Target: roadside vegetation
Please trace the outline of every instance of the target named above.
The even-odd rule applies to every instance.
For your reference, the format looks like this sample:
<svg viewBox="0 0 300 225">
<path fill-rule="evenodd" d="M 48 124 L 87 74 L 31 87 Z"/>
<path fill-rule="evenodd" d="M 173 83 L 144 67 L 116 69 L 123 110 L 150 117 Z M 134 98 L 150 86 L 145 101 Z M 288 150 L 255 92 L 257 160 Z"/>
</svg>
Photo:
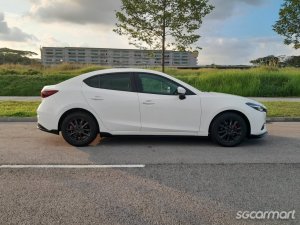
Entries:
<svg viewBox="0 0 300 225">
<path fill-rule="evenodd" d="M 0 101 L 0 117 L 32 117 L 36 116 L 36 111 L 40 102 L 38 101 L 31 102 L 11 101 Z M 300 117 L 300 102 L 262 102 L 268 109 L 268 117 Z"/>
<path fill-rule="evenodd" d="M 244 96 L 261 97 L 300 97 L 300 68 L 285 68 L 263 67 L 259 67 L 245 70 L 237 69 L 222 70 L 220 69 L 200 69 L 196 70 L 166 69 L 166 73 L 186 82 L 202 91 L 207 91 L 220 92 Z M 104 69 L 106 67 L 89 65 L 83 66 L 76 64 L 63 64 L 56 67 L 45 67 L 38 65 L 27 66 L 17 65 L 0 65 L 0 96 L 38 96 L 43 86 L 55 84 L 84 73 Z M 149 68 L 158 70 L 160 68 Z"/>
<path fill-rule="evenodd" d="M 36 111 L 40 102 L 36 101 L 32 102 L 28 102 L 12 101 L 0 101 L 0 117 L 32 117 L 36 116 Z"/>
<path fill-rule="evenodd" d="M 300 117 L 300 102 L 262 102 L 268 109 L 267 117 Z"/>
</svg>

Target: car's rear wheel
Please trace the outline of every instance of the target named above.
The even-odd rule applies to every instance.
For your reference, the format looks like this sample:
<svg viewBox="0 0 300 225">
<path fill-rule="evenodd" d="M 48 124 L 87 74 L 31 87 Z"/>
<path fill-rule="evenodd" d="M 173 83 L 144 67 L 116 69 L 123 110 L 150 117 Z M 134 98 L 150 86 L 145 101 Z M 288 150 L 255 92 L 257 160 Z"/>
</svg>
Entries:
<svg viewBox="0 0 300 225">
<path fill-rule="evenodd" d="M 89 145 L 96 137 L 99 131 L 97 122 L 92 116 L 87 113 L 81 112 L 75 112 L 66 116 L 63 121 L 61 126 L 61 130 L 63 138 L 70 144 L 74 146 L 79 146 L 77 147 Z"/>
<path fill-rule="evenodd" d="M 237 145 L 241 143 L 245 138 L 247 134 L 247 125 L 243 117 L 236 113 L 228 112 L 226 112 L 217 117 L 213 122 L 211 128 L 211 137 L 214 141 L 223 146 L 230 147 L 236 146 Z"/>
</svg>

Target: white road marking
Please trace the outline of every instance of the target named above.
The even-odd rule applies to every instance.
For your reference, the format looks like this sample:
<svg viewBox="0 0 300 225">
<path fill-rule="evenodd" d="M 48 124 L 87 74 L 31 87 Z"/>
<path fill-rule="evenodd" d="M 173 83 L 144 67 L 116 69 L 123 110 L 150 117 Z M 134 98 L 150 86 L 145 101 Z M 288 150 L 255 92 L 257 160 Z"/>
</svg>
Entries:
<svg viewBox="0 0 300 225">
<path fill-rule="evenodd" d="M 76 169 L 95 168 L 143 168 L 146 166 L 142 164 L 138 164 L 136 165 L 0 165 L 0 169 L 3 168 L 19 169 L 28 168 L 54 168 L 65 169 L 63 168 L 72 169 Z"/>
</svg>

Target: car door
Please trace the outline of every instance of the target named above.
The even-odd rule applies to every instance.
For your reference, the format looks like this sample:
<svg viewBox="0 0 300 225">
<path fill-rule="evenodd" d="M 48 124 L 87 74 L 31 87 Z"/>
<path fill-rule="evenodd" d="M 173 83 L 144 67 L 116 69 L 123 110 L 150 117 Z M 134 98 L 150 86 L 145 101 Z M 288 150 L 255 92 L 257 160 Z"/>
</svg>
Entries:
<svg viewBox="0 0 300 225">
<path fill-rule="evenodd" d="M 195 94 L 186 88 L 167 78 L 159 75 L 147 73 L 135 73 L 135 77 L 138 89 L 138 93 L 141 115 L 141 121 L 142 131 L 147 132 L 153 132 L 170 134 L 174 133 L 187 134 L 197 134 L 199 130 L 201 113 L 200 100 L 199 96 Z M 181 100 L 177 93 L 177 88 L 180 86 L 187 90 L 185 99 Z"/>
<path fill-rule="evenodd" d="M 99 117 L 102 121 L 105 127 L 112 131 L 139 131 L 141 127 L 139 106 L 138 95 L 136 91 L 135 93 L 135 88 L 133 80 L 133 75 L 130 73 L 113 73 L 109 74 L 106 74 L 94 76 L 84 80 L 83 88 L 83 92 L 89 105 L 96 111 Z"/>
</svg>

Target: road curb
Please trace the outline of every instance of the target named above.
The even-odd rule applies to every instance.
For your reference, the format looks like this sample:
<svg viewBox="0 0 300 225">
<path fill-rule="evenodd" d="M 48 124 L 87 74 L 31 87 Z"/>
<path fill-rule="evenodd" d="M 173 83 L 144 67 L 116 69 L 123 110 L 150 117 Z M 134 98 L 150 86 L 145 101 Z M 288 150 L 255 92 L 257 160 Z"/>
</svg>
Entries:
<svg viewBox="0 0 300 225">
<path fill-rule="evenodd" d="M 37 122 L 37 118 L 35 117 L 0 117 L 0 122 Z M 269 117 L 271 118 L 267 118 L 267 123 L 278 122 L 300 122 L 300 117 Z"/>
<path fill-rule="evenodd" d="M 300 117 L 269 117 L 271 118 L 267 118 L 267 123 L 276 122 L 300 122 Z"/>
<path fill-rule="evenodd" d="M 35 117 L 0 117 L 0 122 L 37 122 L 37 118 Z"/>
</svg>

